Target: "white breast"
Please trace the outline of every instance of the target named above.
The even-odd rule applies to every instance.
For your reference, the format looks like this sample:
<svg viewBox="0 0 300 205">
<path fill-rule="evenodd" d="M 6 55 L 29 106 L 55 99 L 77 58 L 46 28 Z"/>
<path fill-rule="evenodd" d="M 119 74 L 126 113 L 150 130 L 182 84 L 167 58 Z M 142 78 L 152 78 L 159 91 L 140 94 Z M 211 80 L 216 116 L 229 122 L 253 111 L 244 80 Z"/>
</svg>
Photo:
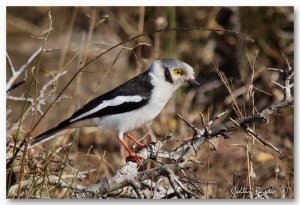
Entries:
<svg viewBox="0 0 300 205">
<path fill-rule="evenodd" d="M 152 76 L 152 81 L 151 81 L 154 86 L 153 91 L 152 89 L 152 94 L 147 104 L 140 108 L 139 109 L 124 113 L 107 116 L 100 119 L 97 123 L 99 127 L 106 129 L 114 130 L 118 132 L 129 132 L 152 120 L 160 113 L 163 108 L 167 103 L 175 90 L 173 85 L 159 78 Z"/>
</svg>

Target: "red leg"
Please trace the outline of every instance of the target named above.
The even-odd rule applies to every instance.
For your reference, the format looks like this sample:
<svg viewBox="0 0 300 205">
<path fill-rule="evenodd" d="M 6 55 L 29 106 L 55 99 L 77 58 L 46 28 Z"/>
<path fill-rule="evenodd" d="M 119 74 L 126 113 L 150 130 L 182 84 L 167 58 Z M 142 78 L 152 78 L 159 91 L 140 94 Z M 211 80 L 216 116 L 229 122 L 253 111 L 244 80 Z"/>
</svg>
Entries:
<svg viewBox="0 0 300 205">
<path fill-rule="evenodd" d="M 125 143 L 123 139 L 118 140 L 120 141 L 120 142 L 125 148 L 129 154 L 129 157 L 133 158 L 139 167 L 142 165 L 142 161 L 143 157 L 139 155 L 133 153 L 126 143 Z"/>
<path fill-rule="evenodd" d="M 139 141 L 131 135 L 130 134 L 126 134 L 127 137 L 132 141 L 137 144 L 137 147 L 133 150 L 137 151 L 141 150 L 143 148 L 147 147 L 151 144 L 154 144 L 152 142 L 144 144 Z"/>
<path fill-rule="evenodd" d="M 138 145 L 138 147 L 142 148 L 146 147 L 146 145 L 141 143 L 141 142 L 136 139 L 131 135 L 130 134 L 126 134 L 127 137 L 132 141 Z"/>
</svg>

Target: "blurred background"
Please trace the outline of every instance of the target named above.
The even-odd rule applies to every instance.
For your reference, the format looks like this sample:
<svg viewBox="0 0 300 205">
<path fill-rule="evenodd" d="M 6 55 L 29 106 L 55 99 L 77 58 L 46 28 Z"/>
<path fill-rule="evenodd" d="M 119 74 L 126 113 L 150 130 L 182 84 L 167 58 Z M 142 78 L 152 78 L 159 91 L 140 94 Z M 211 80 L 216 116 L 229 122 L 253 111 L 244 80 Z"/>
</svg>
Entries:
<svg viewBox="0 0 300 205">
<path fill-rule="evenodd" d="M 175 57 L 194 67 L 201 88 L 184 87 L 176 93 L 159 116 L 149 124 L 131 133 L 135 137 L 140 138 L 144 137 L 143 142 L 156 141 L 160 140 L 172 132 L 174 136 L 169 149 L 175 148 L 179 143 L 192 137 L 193 131 L 175 116 L 179 113 L 188 120 L 201 128 L 200 112 L 207 121 L 213 116 L 227 110 L 229 114 L 215 125 L 238 117 L 232 109 L 232 99 L 214 69 L 215 65 L 226 75 L 235 92 L 236 99 L 244 117 L 250 115 L 283 99 L 282 91 L 270 80 L 281 82 L 278 73 L 269 72 L 266 68 L 288 68 L 284 56 L 293 67 L 294 63 L 294 7 L 7 7 L 7 52 L 17 71 L 46 41 L 44 48 L 56 50 L 49 52 L 45 52 L 34 60 L 16 82 L 26 80 L 7 94 L 12 97 L 7 99 L 7 156 L 10 156 L 12 138 L 17 133 L 18 125 L 23 108 L 28 111 L 22 119 L 20 138 L 24 137 L 48 106 L 80 67 L 112 46 L 142 32 L 175 27 L 225 29 L 241 32 L 256 42 L 248 42 L 241 36 L 226 32 L 194 31 L 179 31 L 163 32 L 147 35 L 118 47 L 88 65 L 64 92 L 59 102 L 54 105 L 33 133 L 33 137 L 54 126 L 69 116 L 89 100 L 117 86 L 145 70 L 156 59 Z M 260 145 L 240 131 L 229 133 L 230 139 L 217 138 L 212 140 L 217 149 L 213 152 L 209 145 L 199 151 L 195 158 L 200 164 L 191 164 L 192 169 L 201 180 L 214 183 L 201 183 L 206 198 L 239 198 L 248 197 L 242 194 L 233 196 L 230 190 L 233 185 L 248 187 L 250 182 L 254 186 L 266 188 L 271 187 L 278 189 L 282 186 L 289 187 L 288 197 L 293 199 L 293 175 L 287 167 L 293 170 L 294 152 L 294 111 L 292 106 L 276 113 L 267 124 L 255 125 L 255 130 L 264 138 L 280 149 L 287 157 L 281 159 L 282 163 Z M 32 163 L 42 163 L 45 158 L 37 158 L 52 150 L 57 150 L 51 157 L 48 169 L 49 173 L 56 175 L 60 172 L 67 150 L 71 149 L 67 166 L 64 170 L 64 175 L 70 175 L 81 172 L 75 182 L 81 184 L 91 184 L 101 178 L 109 177 L 124 164 L 127 153 L 119 144 L 115 133 L 94 128 L 84 128 L 74 132 L 62 132 L 55 141 L 45 143 L 31 155 L 33 159 Z M 34 104 L 22 101 L 30 86 L 34 66 L 39 63 L 39 69 L 35 76 L 37 84 L 29 93 L 30 98 L 35 99 L 43 92 L 44 97 Z M 42 194 L 58 198 L 69 197 L 70 191 L 57 188 Z M 23 178 L 32 176 L 33 170 L 41 170 L 39 166 L 28 164 Z M 6 68 L 7 81 L 12 77 L 8 62 Z M 14 170 L 16 181 L 21 168 L 17 166 Z M 48 38 L 45 38 L 51 22 L 52 28 Z M 78 135 L 74 145 L 70 146 L 74 135 Z M 150 168 L 155 165 L 150 161 L 145 168 Z M 24 192 L 22 197 L 33 196 L 28 192 Z M 251 170 L 249 171 L 249 156 L 251 156 Z M 62 145 L 64 151 L 58 151 Z"/>
</svg>

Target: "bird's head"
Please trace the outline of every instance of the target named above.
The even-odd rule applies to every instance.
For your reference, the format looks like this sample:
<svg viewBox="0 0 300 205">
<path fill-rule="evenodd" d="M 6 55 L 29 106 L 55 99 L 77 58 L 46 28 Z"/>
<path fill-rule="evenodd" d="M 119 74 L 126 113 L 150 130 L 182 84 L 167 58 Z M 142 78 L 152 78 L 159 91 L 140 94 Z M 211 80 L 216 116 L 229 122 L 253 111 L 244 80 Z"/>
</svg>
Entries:
<svg viewBox="0 0 300 205">
<path fill-rule="evenodd" d="M 172 84 L 177 88 L 185 84 L 200 86 L 200 84 L 195 80 L 193 68 L 189 65 L 183 62 L 176 59 L 162 59 L 164 60 L 159 60 L 155 61 L 151 67 L 151 69 L 155 76 L 156 76 Z"/>
</svg>

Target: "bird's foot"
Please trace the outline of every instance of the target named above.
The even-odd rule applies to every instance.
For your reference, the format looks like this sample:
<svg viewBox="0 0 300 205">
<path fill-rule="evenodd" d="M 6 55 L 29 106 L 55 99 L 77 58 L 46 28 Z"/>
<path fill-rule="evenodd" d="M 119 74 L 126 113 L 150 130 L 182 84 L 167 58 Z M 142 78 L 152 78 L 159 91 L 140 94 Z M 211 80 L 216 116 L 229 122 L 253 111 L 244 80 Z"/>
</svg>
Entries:
<svg viewBox="0 0 300 205">
<path fill-rule="evenodd" d="M 134 160 L 137 164 L 139 168 L 140 167 L 142 166 L 142 163 L 144 159 L 142 156 L 132 153 L 131 155 L 130 153 L 130 155 L 126 157 L 126 162 Z"/>
<path fill-rule="evenodd" d="M 141 167 L 142 165 L 142 161 L 143 163 L 144 159 L 143 157 L 139 155 L 134 153 L 128 146 L 124 141 L 123 139 L 120 139 L 120 143 L 124 146 L 127 151 L 129 155 L 130 156 L 126 157 L 126 162 L 130 161 L 134 161 L 133 160 L 137 163 L 138 167 Z"/>
</svg>

